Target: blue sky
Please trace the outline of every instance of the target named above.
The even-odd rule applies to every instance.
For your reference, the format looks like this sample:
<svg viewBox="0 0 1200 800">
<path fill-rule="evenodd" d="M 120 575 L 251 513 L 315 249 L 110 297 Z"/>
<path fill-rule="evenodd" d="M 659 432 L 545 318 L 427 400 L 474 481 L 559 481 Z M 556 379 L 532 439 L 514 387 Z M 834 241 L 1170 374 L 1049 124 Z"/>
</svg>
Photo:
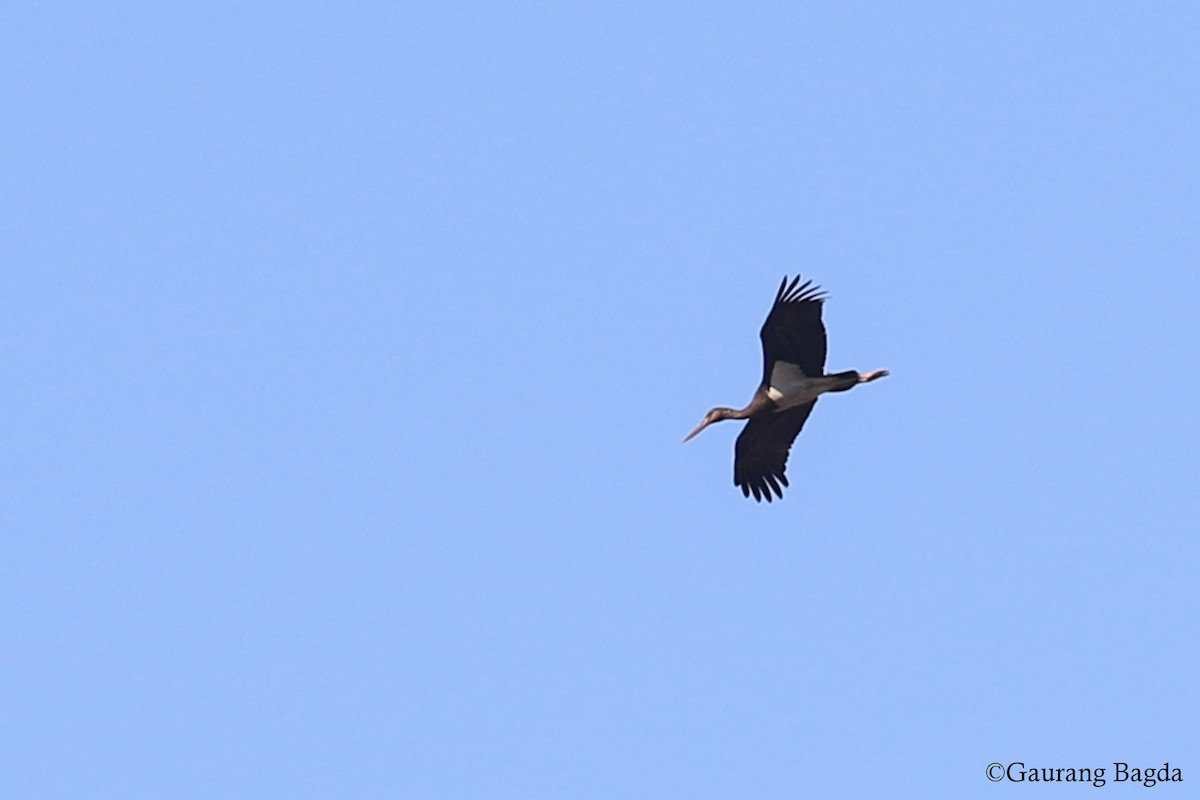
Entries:
<svg viewBox="0 0 1200 800">
<path fill-rule="evenodd" d="M 0 600 L 0 796 L 50 798 L 598 798 L 999 797 L 1032 788 L 988 783 L 986 765 L 1182 767 L 1185 782 L 1155 789 L 1179 798 L 1200 778 L 1197 599 L 1200 186 L 1200 11 L 1184 3 L 451 3 L 13 3 L 0 10 L 2 453 Z M 799 271 L 826 287 L 831 370 L 890 368 L 891 378 L 822 401 L 792 453 L 788 497 L 769 506 L 745 501 L 731 483 L 734 422 L 679 443 L 711 405 L 743 405 L 760 377 L 758 330 L 781 276 Z M 1086 790 L 1065 784 L 1035 790 L 1058 797 Z"/>
</svg>

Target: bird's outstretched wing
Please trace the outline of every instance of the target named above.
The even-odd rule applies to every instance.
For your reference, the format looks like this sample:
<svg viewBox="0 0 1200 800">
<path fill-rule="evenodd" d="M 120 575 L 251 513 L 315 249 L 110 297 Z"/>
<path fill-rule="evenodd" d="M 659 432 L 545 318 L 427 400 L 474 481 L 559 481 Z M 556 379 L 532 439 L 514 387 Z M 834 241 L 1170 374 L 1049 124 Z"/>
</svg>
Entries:
<svg viewBox="0 0 1200 800">
<path fill-rule="evenodd" d="M 781 412 L 765 413 L 751 418 L 737 439 L 735 449 L 734 483 L 740 487 L 747 498 L 753 493 L 755 501 L 773 501 L 772 493 L 781 498 L 788 483 L 785 472 L 789 450 L 817 402 L 813 401 Z"/>
<path fill-rule="evenodd" d="M 827 347 L 826 332 L 821 316 L 825 293 L 810 280 L 800 284 L 801 277 L 797 276 L 789 283 L 786 275 L 781 284 L 773 306 L 760 332 L 763 347 L 764 365 L 763 385 L 768 384 L 776 360 L 797 364 L 808 377 L 816 377 L 824 374 Z"/>
</svg>

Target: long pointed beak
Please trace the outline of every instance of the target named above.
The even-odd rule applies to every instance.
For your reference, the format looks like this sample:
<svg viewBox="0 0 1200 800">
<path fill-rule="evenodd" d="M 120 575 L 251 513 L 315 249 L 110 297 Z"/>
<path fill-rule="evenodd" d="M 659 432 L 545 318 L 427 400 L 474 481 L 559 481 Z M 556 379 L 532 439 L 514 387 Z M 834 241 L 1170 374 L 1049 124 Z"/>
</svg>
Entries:
<svg viewBox="0 0 1200 800">
<path fill-rule="evenodd" d="M 703 430 L 710 424 L 710 420 L 706 419 L 695 429 L 684 438 L 683 441 L 685 443 L 693 438 Z"/>
</svg>

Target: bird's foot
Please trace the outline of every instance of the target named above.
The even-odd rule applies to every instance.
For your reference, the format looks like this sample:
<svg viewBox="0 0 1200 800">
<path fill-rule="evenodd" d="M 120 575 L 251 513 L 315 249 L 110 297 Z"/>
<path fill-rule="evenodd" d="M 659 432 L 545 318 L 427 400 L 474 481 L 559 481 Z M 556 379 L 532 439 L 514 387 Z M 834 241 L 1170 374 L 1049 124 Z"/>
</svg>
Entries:
<svg viewBox="0 0 1200 800">
<path fill-rule="evenodd" d="M 888 376 L 890 374 L 888 370 L 880 369 L 881 370 L 876 370 L 860 376 L 859 381 L 861 383 L 865 383 Z"/>
</svg>

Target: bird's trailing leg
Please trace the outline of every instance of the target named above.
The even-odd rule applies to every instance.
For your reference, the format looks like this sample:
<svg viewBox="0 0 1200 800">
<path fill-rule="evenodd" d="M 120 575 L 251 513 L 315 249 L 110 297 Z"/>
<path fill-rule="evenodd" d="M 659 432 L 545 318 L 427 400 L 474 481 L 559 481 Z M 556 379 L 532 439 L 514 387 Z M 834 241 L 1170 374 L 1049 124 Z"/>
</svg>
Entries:
<svg viewBox="0 0 1200 800">
<path fill-rule="evenodd" d="M 888 370 L 884 369 L 879 369 L 859 376 L 859 383 L 865 383 L 873 381 L 877 379 L 885 377 L 890 374 Z"/>
</svg>

